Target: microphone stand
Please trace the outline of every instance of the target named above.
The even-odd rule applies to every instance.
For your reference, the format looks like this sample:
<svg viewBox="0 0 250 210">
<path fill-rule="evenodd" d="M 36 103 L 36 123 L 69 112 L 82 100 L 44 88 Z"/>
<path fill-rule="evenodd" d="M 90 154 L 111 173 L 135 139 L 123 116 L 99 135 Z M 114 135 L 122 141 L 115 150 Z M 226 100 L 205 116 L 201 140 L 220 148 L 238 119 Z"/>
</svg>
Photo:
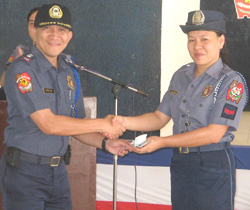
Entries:
<svg viewBox="0 0 250 210">
<path fill-rule="evenodd" d="M 113 210 L 116 210 L 117 194 L 117 165 L 118 157 L 117 155 L 113 155 Z M 120 92 L 122 87 L 120 85 L 116 84 L 115 84 L 112 91 L 114 95 L 115 99 L 115 115 L 118 115 L 118 96 Z"/>
<path fill-rule="evenodd" d="M 65 60 L 66 62 L 71 64 L 72 65 L 76 68 L 82 71 L 86 71 L 87 72 L 95 75 L 109 81 L 114 84 L 113 90 L 112 91 L 114 95 L 115 101 L 115 115 L 119 114 L 118 113 L 118 96 L 122 88 L 126 88 L 139 94 L 147 97 L 148 95 L 148 94 L 134 88 L 129 85 L 123 84 L 108 77 L 103 75 L 98 72 L 91 70 L 85 68 L 85 67 L 77 65 L 70 60 L 69 60 L 65 58 Z M 116 210 L 117 194 L 117 163 L 118 157 L 117 155 L 113 155 L 113 210 Z"/>
</svg>

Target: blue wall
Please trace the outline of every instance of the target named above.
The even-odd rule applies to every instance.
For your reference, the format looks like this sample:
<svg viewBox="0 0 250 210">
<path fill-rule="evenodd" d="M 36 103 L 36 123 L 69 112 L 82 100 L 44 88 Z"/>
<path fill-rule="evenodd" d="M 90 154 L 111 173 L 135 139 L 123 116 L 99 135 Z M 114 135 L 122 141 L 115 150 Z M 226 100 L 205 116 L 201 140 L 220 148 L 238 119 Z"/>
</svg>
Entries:
<svg viewBox="0 0 250 210">
<path fill-rule="evenodd" d="M 76 63 L 85 67 L 99 72 L 104 75 L 126 84 L 130 84 L 136 88 L 149 94 L 149 97 L 145 97 L 123 88 L 118 97 L 118 114 L 125 115 L 136 115 L 155 110 L 160 102 L 160 66 L 161 62 L 160 58 L 161 44 L 161 14 L 162 0 L 156 0 L 69 0 L 56 1 L 69 7 L 72 13 L 74 37 L 65 52 L 74 56 Z M 53 1 L 39 0 L 34 0 L 30 1 L 24 0 L 1 0 L 0 5 L 0 11 L 1 17 L 0 24 L 1 28 L 0 39 L 0 66 L 2 66 L 0 73 L 3 71 L 4 65 L 8 57 L 18 44 L 31 45 L 27 30 L 27 24 L 26 17 L 29 10 L 36 6 L 40 6 L 45 3 L 50 3 Z M 97 96 L 98 102 L 98 117 L 103 117 L 109 114 L 114 114 L 114 96 L 112 92 L 113 85 L 107 81 L 85 72 L 81 72 L 80 75 L 84 93 L 85 96 Z M 127 133 L 124 137 L 135 135 L 132 133 Z"/>
</svg>

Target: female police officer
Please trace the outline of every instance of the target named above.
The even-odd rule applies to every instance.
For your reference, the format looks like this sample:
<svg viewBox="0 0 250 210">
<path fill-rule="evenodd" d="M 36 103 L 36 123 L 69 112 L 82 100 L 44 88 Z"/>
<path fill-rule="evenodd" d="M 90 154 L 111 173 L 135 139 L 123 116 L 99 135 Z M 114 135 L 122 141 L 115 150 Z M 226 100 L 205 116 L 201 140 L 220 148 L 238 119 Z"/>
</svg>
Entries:
<svg viewBox="0 0 250 210">
<path fill-rule="evenodd" d="M 225 44 L 225 38 L 226 30 L 224 18 L 222 13 L 215 11 L 193 11 L 188 14 L 188 19 L 186 25 L 181 25 L 182 31 L 188 35 L 188 50 L 194 62 L 182 67 L 173 75 L 169 88 L 157 110 L 154 112 L 145 114 L 135 117 L 124 117 L 118 116 L 114 118 L 113 122 L 121 122 L 125 123 L 127 129 L 131 130 L 148 131 L 160 129 L 168 123 L 172 117 L 174 123 L 172 136 L 162 137 L 155 136 L 147 138 L 147 141 L 154 140 L 142 148 L 137 150 L 138 153 L 148 153 L 164 147 L 175 147 L 171 165 L 171 197 L 173 210 L 233 210 L 235 190 L 235 169 L 234 156 L 230 148 L 230 142 L 234 140 L 234 136 L 231 132 L 236 130 L 245 104 L 247 103 L 248 93 L 246 83 L 243 77 L 238 73 L 229 68 L 223 61 L 220 55 L 221 50 Z"/>
<path fill-rule="evenodd" d="M 35 21 L 36 33 L 35 44 L 30 51 L 17 59 L 10 66 L 6 74 L 5 83 L 5 87 L 8 103 L 9 124 L 5 131 L 5 142 L 7 150 L 1 161 L 1 175 L 4 171 L 2 190 L 5 203 L 5 209 L 10 210 L 63 209 L 68 210 L 72 208 L 67 171 L 63 159 L 69 140 L 69 136 L 72 135 L 77 139 L 82 142 L 96 147 L 106 149 L 111 153 L 123 156 L 127 152 L 121 151 L 128 145 L 125 141 L 109 140 L 103 140 L 103 136 L 99 132 L 109 132 L 111 137 L 115 138 L 122 134 L 124 130 L 123 126 L 119 125 L 112 127 L 110 118 L 100 119 L 83 119 L 85 115 L 80 84 L 76 70 L 67 64 L 64 57 L 61 53 L 67 46 L 73 35 L 69 9 L 64 6 L 59 4 L 49 4 L 41 7 L 38 12 Z M 78 119 L 74 118 L 77 114 Z"/>
</svg>

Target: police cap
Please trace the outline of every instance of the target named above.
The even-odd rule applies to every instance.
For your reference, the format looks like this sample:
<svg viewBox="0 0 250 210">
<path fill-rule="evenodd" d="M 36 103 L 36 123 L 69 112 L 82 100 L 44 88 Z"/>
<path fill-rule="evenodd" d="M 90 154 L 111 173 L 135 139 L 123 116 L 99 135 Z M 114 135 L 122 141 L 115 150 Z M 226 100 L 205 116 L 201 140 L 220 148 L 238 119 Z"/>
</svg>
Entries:
<svg viewBox="0 0 250 210">
<path fill-rule="evenodd" d="M 188 33 L 190 31 L 202 30 L 207 31 L 211 31 L 220 32 L 224 34 L 226 34 L 226 22 L 225 22 L 223 13 L 217 11 L 207 10 L 196 10 L 198 11 L 193 11 L 188 13 L 188 19 L 186 23 L 186 25 L 180 25 L 181 28 L 184 33 Z"/>
<path fill-rule="evenodd" d="M 37 28 L 46 26 L 51 25 L 57 25 L 62 26 L 69 29 L 70 30 L 72 30 L 71 19 L 71 17 L 69 9 L 65 6 L 60 4 L 55 3 L 53 4 L 46 4 L 41 7 L 38 12 L 35 19 L 35 24 L 34 24 Z"/>
</svg>

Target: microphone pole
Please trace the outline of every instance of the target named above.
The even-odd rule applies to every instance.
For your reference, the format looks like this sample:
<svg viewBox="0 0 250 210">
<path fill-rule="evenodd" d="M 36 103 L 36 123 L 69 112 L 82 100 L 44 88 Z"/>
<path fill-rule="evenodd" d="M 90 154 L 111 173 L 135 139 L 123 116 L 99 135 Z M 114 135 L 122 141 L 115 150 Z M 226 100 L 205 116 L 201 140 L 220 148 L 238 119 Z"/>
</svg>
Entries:
<svg viewBox="0 0 250 210">
<path fill-rule="evenodd" d="M 118 96 L 122 88 L 126 88 L 139 94 L 147 97 L 148 95 L 148 94 L 133 87 L 132 86 L 121 83 L 113 79 L 103 75 L 98 72 L 91 70 L 87 69 L 83 66 L 81 66 L 77 65 L 70 60 L 66 58 L 64 60 L 71 65 L 73 65 L 75 68 L 95 75 L 109 81 L 110 82 L 114 84 L 114 87 L 112 91 L 114 95 L 115 101 L 115 115 L 118 115 Z M 117 163 L 118 157 L 117 155 L 113 155 L 113 210 L 116 210 L 117 194 Z"/>
<path fill-rule="evenodd" d="M 144 92 L 137 89 L 127 84 L 127 85 L 117 81 L 111 78 L 101 74 L 101 73 L 88 69 L 87 70 L 84 66 L 80 65 L 82 66 L 76 64 L 72 61 L 66 58 L 64 58 L 65 61 L 72 66 L 79 70 L 88 72 L 89 73 L 93 74 L 104 79 L 109 81 L 114 84 L 121 86 L 122 88 L 126 88 L 139 94 L 147 97 L 148 95 L 149 94 L 145 93 Z"/>
<path fill-rule="evenodd" d="M 109 81 L 114 84 L 117 85 L 121 86 L 122 88 L 126 88 L 139 94 L 147 97 L 148 95 L 149 94 L 145 93 L 144 92 L 137 89 L 127 84 L 127 85 L 117 81 L 113 79 L 103 75 L 98 72 L 91 70 L 87 69 L 83 66 L 81 66 L 75 65 L 77 69 L 88 72 L 89 73 L 93 74 L 104 79 Z"/>
</svg>

